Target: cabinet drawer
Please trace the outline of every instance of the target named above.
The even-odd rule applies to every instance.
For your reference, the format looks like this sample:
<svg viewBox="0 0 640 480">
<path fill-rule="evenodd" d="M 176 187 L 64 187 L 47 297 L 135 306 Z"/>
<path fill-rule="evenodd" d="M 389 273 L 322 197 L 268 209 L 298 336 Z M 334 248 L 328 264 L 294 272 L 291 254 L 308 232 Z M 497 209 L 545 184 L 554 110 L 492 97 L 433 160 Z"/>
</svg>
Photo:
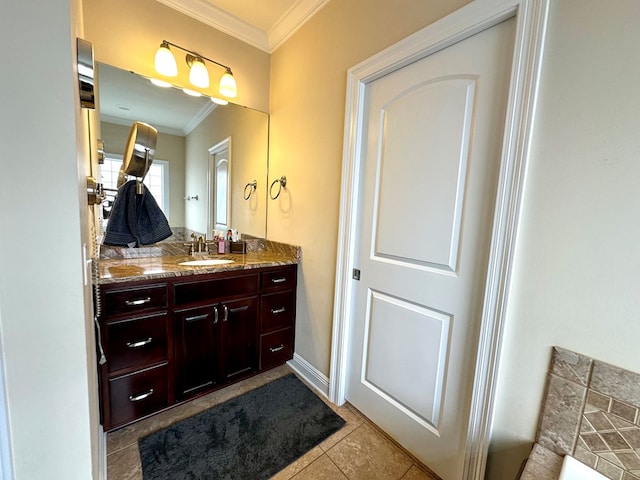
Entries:
<svg viewBox="0 0 640 480">
<path fill-rule="evenodd" d="M 292 358 L 293 354 L 293 328 L 286 329 L 263 335 L 260 338 L 260 369 L 263 370 L 283 363 Z"/>
<path fill-rule="evenodd" d="M 142 366 L 160 362 L 167 359 L 167 336 L 168 322 L 167 315 L 163 313 L 134 319 L 110 323 L 106 325 L 107 335 L 106 342 L 107 348 L 108 370 L 112 372 L 131 367 Z"/>
<path fill-rule="evenodd" d="M 159 366 L 113 379 L 109 381 L 110 397 L 111 428 L 145 416 L 168 406 L 168 373 L 167 364 Z"/>
<path fill-rule="evenodd" d="M 152 309 L 162 309 L 167 307 L 167 284 L 156 284 L 147 286 L 135 287 L 130 287 L 119 289 L 109 290 L 104 293 L 104 303 L 105 315 L 109 316 L 114 315 L 140 312 Z"/>
<path fill-rule="evenodd" d="M 282 289 L 294 289 L 296 284 L 296 266 L 292 266 L 281 269 L 269 271 L 261 273 L 261 290 Z"/>
<path fill-rule="evenodd" d="M 295 308 L 295 291 L 288 291 L 280 293 L 264 294 L 261 301 L 261 333 L 266 333 L 275 330 L 292 326 L 294 318 Z"/>
<path fill-rule="evenodd" d="M 258 286 L 258 275 L 253 273 L 252 274 L 193 281 L 174 284 L 174 301 L 175 305 L 182 305 L 215 299 L 222 297 L 229 297 L 243 295 L 257 292 Z"/>
</svg>

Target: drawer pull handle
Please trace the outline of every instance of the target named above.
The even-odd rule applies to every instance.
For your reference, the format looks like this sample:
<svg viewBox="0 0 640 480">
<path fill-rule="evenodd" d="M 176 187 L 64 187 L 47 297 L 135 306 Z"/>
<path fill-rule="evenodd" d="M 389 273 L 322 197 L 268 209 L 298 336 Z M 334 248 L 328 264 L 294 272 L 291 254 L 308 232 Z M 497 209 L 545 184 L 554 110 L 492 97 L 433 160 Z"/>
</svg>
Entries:
<svg viewBox="0 0 640 480">
<path fill-rule="evenodd" d="M 273 278 L 271 281 L 276 284 L 282 283 L 286 281 L 286 277 L 281 277 L 279 278 Z"/>
<path fill-rule="evenodd" d="M 223 322 L 227 322 L 229 318 L 229 310 L 227 306 L 228 305 L 223 305 L 223 309 L 224 313 Z"/>
<path fill-rule="evenodd" d="M 280 351 L 284 349 L 284 345 L 282 344 L 276 347 L 270 347 L 269 349 L 271 353 L 274 353 Z"/>
<path fill-rule="evenodd" d="M 276 309 L 271 309 L 271 313 L 274 314 L 284 313 L 286 310 L 285 306 L 280 308 Z"/>
<path fill-rule="evenodd" d="M 201 314 L 203 315 L 199 315 L 188 317 L 186 317 L 185 320 L 187 322 L 201 321 L 206 319 L 209 316 L 206 314 Z"/>
<path fill-rule="evenodd" d="M 129 300 L 125 301 L 126 305 L 131 306 L 136 306 L 145 304 L 150 302 L 151 301 L 151 297 L 146 297 L 141 299 L 133 300 Z"/>
<path fill-rule="evenodd" d="M 217 324 L 219 320 L 219 314 L 217 306 L 215 306 L 213 307 L 214 315 L 214 324 Z"/>
<path fill-rule="evenodd" d="M 132 348 L 139 348 L 149 344 L 152 342 L 152 337 L 149 337 L 145 340 L 143 340 L 135 342 L 127 342 L 127 347 Z"/>
<path fill-rule="evenodd" d="M 137 402 L 145 399 L 149 397 L 154 393 L 154 389 L 151 389 L 147 392 L 136 396 L 130 395 L 128 399 L 132 402 Z"/>
</svg>

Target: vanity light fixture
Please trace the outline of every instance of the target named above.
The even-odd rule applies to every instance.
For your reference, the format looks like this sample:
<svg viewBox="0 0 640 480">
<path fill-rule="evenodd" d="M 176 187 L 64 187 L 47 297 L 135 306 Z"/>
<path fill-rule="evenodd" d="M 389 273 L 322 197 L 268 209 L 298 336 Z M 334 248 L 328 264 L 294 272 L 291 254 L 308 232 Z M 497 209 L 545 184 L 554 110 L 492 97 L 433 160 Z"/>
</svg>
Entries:
<svg viewBox="0 0 640 480">
<path fill-rule="evenodd" d="M 173 77 L 177 75 L 177 63 L 169 47 L 174 47 L 187 53 L 185 60 L 190 69 L 189 76 L 189 81 L 195 86 L 202 88 L 208 88 L 209 84 L 209 75 L 205 64 L 205 60 L 224 68 L 225 72 L 220 79 L 218 90 L 221 95 L 232 98 L 237 96 L 237 85 L 230 68 L 227 66 L 173 43 L 163 40 L 155 56 L 155 68 L 157 72 L 163 75 Z"/>
</svg>

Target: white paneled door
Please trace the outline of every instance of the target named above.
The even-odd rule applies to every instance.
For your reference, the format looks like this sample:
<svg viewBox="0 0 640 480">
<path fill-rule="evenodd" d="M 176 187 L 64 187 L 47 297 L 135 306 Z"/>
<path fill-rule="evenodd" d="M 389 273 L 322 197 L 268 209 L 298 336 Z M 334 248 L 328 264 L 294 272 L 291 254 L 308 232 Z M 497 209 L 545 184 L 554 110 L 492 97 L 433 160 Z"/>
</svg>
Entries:
<svg viewBox="0 0 640 480">
<path fill-rule="evenodd" d="M 366 126 L 362 130 L 361 190 L 358 205 L 357 269 L 361 271 L 360 282 L 356 282 L 346 398 L 445 480 L 462 479 L 469 410 L 485 282 L 508 91 L 515 23 L 512 18 L 368 84 L 365 95 Z"/>
</svg>

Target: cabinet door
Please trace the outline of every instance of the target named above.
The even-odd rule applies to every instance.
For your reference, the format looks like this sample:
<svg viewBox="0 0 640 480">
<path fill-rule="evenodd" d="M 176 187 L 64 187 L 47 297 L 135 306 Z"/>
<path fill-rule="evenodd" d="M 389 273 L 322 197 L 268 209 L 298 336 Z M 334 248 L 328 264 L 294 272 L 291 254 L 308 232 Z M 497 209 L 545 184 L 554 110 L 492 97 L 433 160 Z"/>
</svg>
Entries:
<svg viewBox="0 0 640 480">
<path fill-rule="evenodd" d="M 221 342 L 221 366 L 225 381 L 230 381 L 257 370 L 258 357 L 257 350 L 258 301 L 257 296 L 233 301 L 223 302 L 221 306 L 220 336 Z"/>
<path fill-rule="evenodd" d="M 218 383 L 218 372 L 217 368 L 219 360 L 218 341 L 218 327 L 220 312 L 218 305 L 174 311 L 175 339 L 175 364 L 176 397 L 181 400 L 213 387 Z"/>
</svg>

